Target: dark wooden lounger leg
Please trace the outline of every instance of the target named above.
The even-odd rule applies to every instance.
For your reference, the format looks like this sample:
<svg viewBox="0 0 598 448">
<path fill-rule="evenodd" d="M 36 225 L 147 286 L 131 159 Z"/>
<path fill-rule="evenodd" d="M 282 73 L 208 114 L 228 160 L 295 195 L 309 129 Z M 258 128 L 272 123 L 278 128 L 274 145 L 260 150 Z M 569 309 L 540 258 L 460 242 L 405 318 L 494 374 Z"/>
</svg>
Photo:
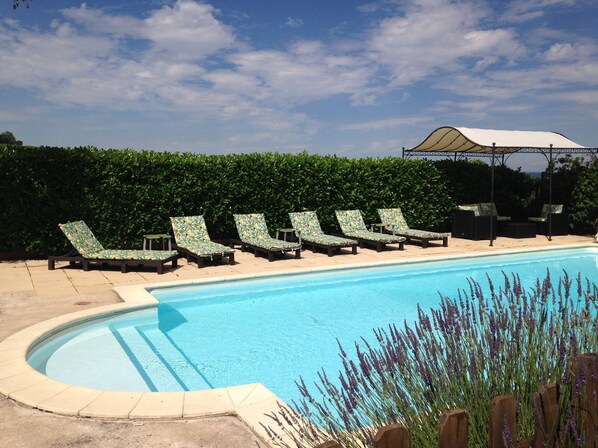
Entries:
<svg viewBox="0 0 598 448">
<path fill-rule="evenodd" d="M 123 261 L 121 264 L 121 273 L 126 273 L 127 271 L 127 267 L 126 262 Z M 159 271 L 159 268 L 158 269 Z"/>
<path fill-rule="evenodd" d="M 383 249 L 385 244 L 377 242 L 379 243 L 376 243 L 376 248 L 377 252 L 381 252 Z"/>
<path fill-rule="evenodd" d="M 84 260 L 83 263 L 83 271 L 89 271 L 90 269 L 90 265 L 88 261 Z"/>
<path fill-rule="evenodd" d="M 404 250 L 404 242 L 400 242 L 399 245 L 399 250 Z"/>
<path fill-rule="evenodd" d="M 444 237 L 443 240 L 443 247 L 447 247 L 448 245 L 448 237 Z"/>
<path fill-rule="evenodd" d="M 424 248 L 424 249 L 428 247 L 428 243 L 430 241 L 427 239 L 423 239 L 422 242 L 422 248 Z"/>
<path fill-rule="evenodd" d="M 355 255 L 357 254 L 357 245 L 353 245 L 352 248 L 352 254 Z"/>
<path fill-rule="evenodd" d="M 235 261 L 234 260 L 234 253 L 232 253 L 228 255 L 229 263 L 229 265 L 234 265 Z"/>
<path fill-rule="evenodd" d="M 48 261 L 48 270 L 54 270 L 55 268 L 55 260 L 51 258 L 49 258 Z"/>
<path fill-rule="evenodd" d="M 273 252 L 269 252 L 268 254 L 268 258 L 269 262 L 273 262 L 274 260 L 274 254 Z M 257 255 L 257 250 L 256 252 L 256 257 Z"/>
<path fill-rule="evenodd" d="M 329 246 L 327 249 L 327 255 L 330 257 L 334 256 L 333 255 L 333 247 Z"/>
<path fill-rule="evenodd" d="M 301 249 L 297 249 L 296 251 L 295 249 L 295 259 L 300 259 L 301 257 Z"/>
</svg>

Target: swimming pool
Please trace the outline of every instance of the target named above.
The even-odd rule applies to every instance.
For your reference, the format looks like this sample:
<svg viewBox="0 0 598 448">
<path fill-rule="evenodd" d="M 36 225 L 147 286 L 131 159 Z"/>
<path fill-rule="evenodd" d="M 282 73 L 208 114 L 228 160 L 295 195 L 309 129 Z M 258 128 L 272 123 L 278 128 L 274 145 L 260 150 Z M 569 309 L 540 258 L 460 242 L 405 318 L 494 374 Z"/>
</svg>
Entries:
<svg viewBox="0 0 598 448">
<path fill-rule="evenodd" d="M 150 292 L 161 302 L 158 307 L 75 326 L 48 338 L 30 351 L 28 362 L 36 369 L 52 378 L 71 384 L 109 390 L 150 391 L 172 391 L 205 389 L 257 382 L 262 383 L 285 401 L 299 397 L 293 382 L 301 375 L 311 383 L 321 367 L 333 373 L 340 369 L 337 340 L 348 349 L 362 336 L 372 340 L 372 328 L 385 326 L 394 322 L 413 321 L 417 315 L 417 303 L 426 311 L 439 303 L 438 291 L 455 298 L 458 289 L 468 289 L 467 277 L 472 277 L 486 286 L 486 274 L 495 282 L 502 283 L 502 272 L 518 272 L 524 285 L 530 285 L 537 278 L 543 278 L 548 268 L 555 279 L 565 268 L 570 275 L 580 274 L 591 279 L 598 279 L 598 252 L 594 249 L 570 250 L 556 250 L 423 263 L 408 263 L 368 268 L 338 270 L 325 272 L 156 289 Z"/>
</svg>

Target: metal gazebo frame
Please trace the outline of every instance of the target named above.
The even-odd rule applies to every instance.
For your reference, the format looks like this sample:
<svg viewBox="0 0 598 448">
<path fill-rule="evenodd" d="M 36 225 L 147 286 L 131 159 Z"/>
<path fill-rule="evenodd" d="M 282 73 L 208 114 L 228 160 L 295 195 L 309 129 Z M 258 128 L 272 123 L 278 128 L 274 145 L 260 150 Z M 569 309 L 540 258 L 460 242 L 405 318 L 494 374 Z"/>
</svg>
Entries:
<svg viewBox="0 0 598 448">
<path fill-rule="evenodd" d="M 554 168 L 554 159 L 562 154 L 589 154 L 594 158 L 598 158 L 598 148 L 585 147 L 570 140 L 562 134 L 555 132 L 521 131 L 508 131 L 483 129 L 459 128 L 445 126 L 435 130 L 421 143 L 415 147 L 409 149 L 403 148 L 402 158 L 409 158 L 414 155 L 428 157 L 448 156 L 453 155 L 456 161 L 458 156 L 491 157 L 491 183 L 490 202 L 494 204 L 494 174 L 497 154 L 502 155 L 502 163 L 504 164 L 506 158 L 515 153 L 529 153 L 542 154 L 548 162 L 549 180 L 549 206 L 552 211 L 552 176 Z M 552 220 L 548 218 L 548 240 L 552 241 Z M 493 246 L 493 220 L 490 220 L 490 246 Z"/>
</svg>

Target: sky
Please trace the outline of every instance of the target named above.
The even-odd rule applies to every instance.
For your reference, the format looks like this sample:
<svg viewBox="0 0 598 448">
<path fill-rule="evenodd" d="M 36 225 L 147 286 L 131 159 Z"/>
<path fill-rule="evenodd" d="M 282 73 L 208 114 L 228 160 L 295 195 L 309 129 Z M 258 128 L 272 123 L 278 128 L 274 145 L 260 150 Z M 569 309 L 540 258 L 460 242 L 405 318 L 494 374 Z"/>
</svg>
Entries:
<svg viewBox="0 0 598 448">
<path fill-rule="evenodd" d="M 594 0 L 248 0 L 176 1 L 140 0 L 125 2 L 102 1 L 30 0 L 30 8 L 12 9 L 12 1 L 3 0 L 0 9 L 0 132 L 8 130 L 27 145 L 77 146 L 217 154 L 263 152 L 330 154 L 347 157 L 401 156 L 401 148 L 419 145 L 433 130 L 441 126 L 548 131 L 556 131 L 585 146 L 598 147 L 598 3 Z M 506 163 L 527 171 L 543 171 L 547 162 L 539 155 L 514 155 Z"/>
</svg>

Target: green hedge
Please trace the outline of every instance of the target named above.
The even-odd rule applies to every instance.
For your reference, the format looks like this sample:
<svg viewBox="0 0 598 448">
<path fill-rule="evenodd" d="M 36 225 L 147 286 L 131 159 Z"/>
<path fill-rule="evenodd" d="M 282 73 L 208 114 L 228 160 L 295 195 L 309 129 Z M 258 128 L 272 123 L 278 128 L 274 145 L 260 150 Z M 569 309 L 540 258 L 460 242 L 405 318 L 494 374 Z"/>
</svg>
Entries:
<svg viewBox="0 0 598 448">
<path fill-rule="evenodd" d="M 444 175 L 451 198 L 458 204 L 465 204 L 483 202 L 490 202 L 491 178 L 491 166 L 479 160 L 469 161 L 454 161 L 445 159 L 436 161 L 433 163 Z M 517 220 L 525 219 L 534 205 L 535 193 L 539 180 L 519 170 L 514 170 L 504 166 L 498 165 L 495 169 L 494 201 L 500 214 L 512 217 Z"/>
<path fill-rule="evenodd" d="M 169 216 L 203 214 L 213 239 L 235 236 L 233 213 L 264 212 L 271 230 L 289 225 L 288 211 L 317 210 L 324 230 L 334 232 L 338 230 L 333 210 L 358 208 L 363 211 L 367 222 L 378 222 L 376 208 L 400 205 L 412 227 L 439 228 L 444 227 L 455 205 L 448 193 L 445 177 L 431 162 L 394 158 L 372 159 L 353 159 L 303 154 L 293 155 L 276 153 L 214 156 L 127 150 L 102 150 L 88 147 L 69 149 L 60 148 L 7 146 L 0 149 L 0 166 L 5 175 L 0 182 L 2 217 L 0 224 L 0 252 L 27 252 L 42 255 L 65 252 L 70 248 L 58 228 L 58 223 L 84 218 L 105 247 L 124 248 L 140 247 L 143 233 L 169 231 Z"/>
<path fill-rule="evenodd" d="M 407 160 L 393 157 L 356 159 L 300 154 L 197 155 L 186 153 L 161 153 L 146 151 L 100 149 L 88 147 L 72 148 L 31 147 L 0 145 L 0 168 L 4 174 L 0 179 L 0 252 L 44 255 L 66 252 L 70 247 L 58 228 L 58 223 L 81 219 L 85 220 L 106 248 L 140 248 L 143 233 L 169 231 L 169 216 L 203 214 L 213 239 L 225 239 L 236 235 L 232 213 L 264 212 L 270 229 L 289 226 L 288 211 L 317 210 L 324 231 L 338 232 L 334 209 L 362 209 L 367 222 L 378 222 L 376 208 L 401 206 L 411 227 L 449 231 L 452 212 L 458 203 L 489 202 L 490 167 L 484 162 Z M 498 166 L 495 174 L 495 199 L 499 212 L 517 219 L 536 213 L 540 206 L 539 181 L 520 171 Z M 597 178 L 595 166 L 583 170 L 568 204 L 574 231 L 585 233 L 593 230 L 598 207 L 595 195 Z"/>
<path fill-rule="evenodd" d="M 598 232 L 598 223 L 594 222 L 598 219 L 598 160 L 595 159 L 581 174 L 578 179 L 572 193 L 570 212 L 570 221 L 573 225 L 574 231 L 584 234 L 589 233 L 593 234 Z"/>
</svg>

